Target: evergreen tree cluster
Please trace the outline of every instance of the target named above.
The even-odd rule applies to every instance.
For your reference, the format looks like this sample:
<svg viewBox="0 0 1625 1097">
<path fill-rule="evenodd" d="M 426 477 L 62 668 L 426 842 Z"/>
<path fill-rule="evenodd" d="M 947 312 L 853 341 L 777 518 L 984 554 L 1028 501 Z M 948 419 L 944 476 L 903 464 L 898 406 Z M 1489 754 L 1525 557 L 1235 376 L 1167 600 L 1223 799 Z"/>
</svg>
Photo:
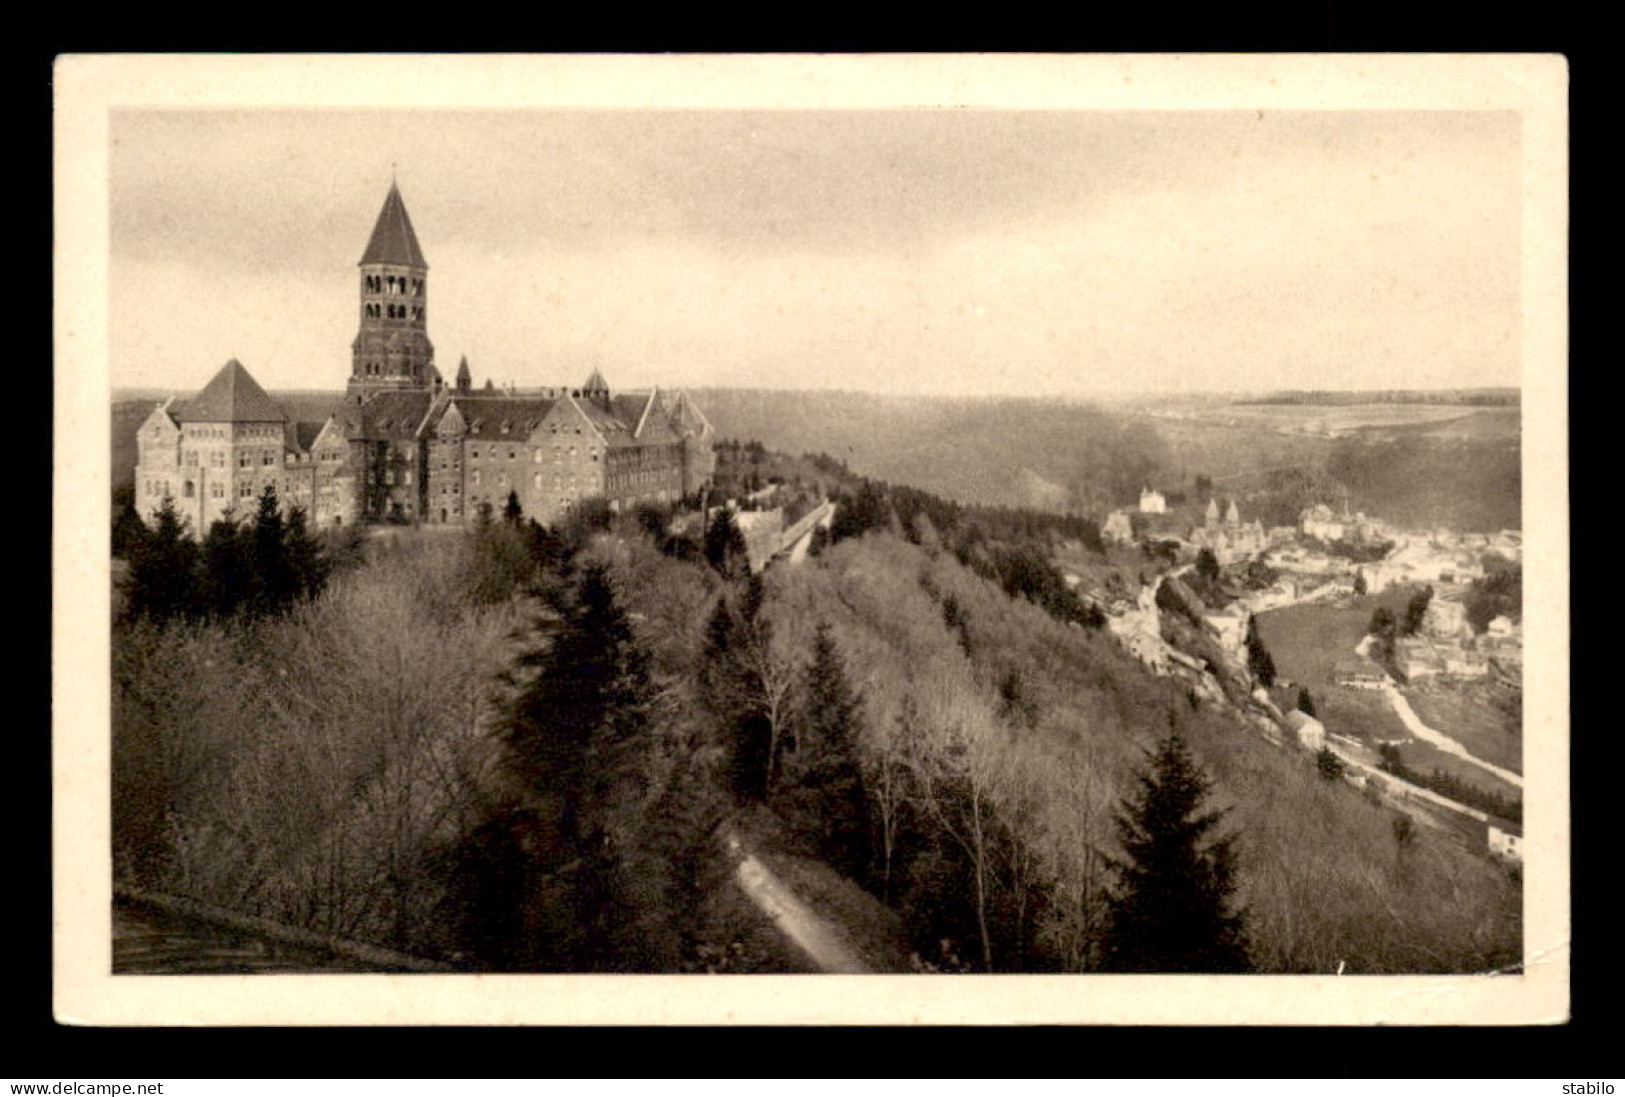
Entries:
<svg viewBox="0 0 1625 1097">
<path fill-rule="evenodd" d="M 783 683 L 772 679 L 781 670 L 773 664 L 771 623 L 761 615 L 765 593 L 760 575 L 747 575 L 743 581 L 725 589 L 707 623 L 699 680 L 700 689 L 723 746 L 722 772 L 728 788 L 740 803 L 765 803 L 784 744 L 778 739 L 784 729 L 773 704 L 783 692 Z"/>
<path fill-rule="evenodd" d="M 1522 800 L 1491 792 L 1436 768 L 1425 773 L 1406 764 L 1397 745 L 1384 743 L 1379 746 L 1379 765 L 1382 770 L 1410 783 L 1429 789 L 1453 801 L 1475 808 L 1502 819 L 1517 823 L 1522 823 Z"/>
<path fill-rule="evenodd" d="M 802 683 L 794 734 L 781 764 L 782 774 L 775 788 L 774 805 L 819 857 L 851 879 L 865 880 L 872 869 L 869 805 L 861 774 L 859 739 L 861 724 L 860 699 L 848 680 L 844 665 L 828 624 L 821 622 L 815 632 L 811 655 Z"/>
<path fill-rule="evenodd" d="M 482 852 L 492 871 L 477 873 L 474 884 L 493 891 L 471 899 L 466 916 L 475 924 L 466 934 L 477 952 L 522 970 L 646 970 L 653 964 L 637 934 L 635 860 L 638 827 L 653 754 L 651 710 L 654 696 L 647 654 L 639 644 L 603 565 L 584 567 L 561 624 L 538 630 L 538 640 L 517 662 L 531 676 L 514 700 L 500 731 L 506 768 L 521 792 L 522 805 L 490 823 L 469 856 Z"/>
<path fill-rule="evenodd" d="M 857 491 L 837 497 L 831 540 L 837 542 L 876 529 L 887 530 L 920 546 L 929 539 L 950 550 L 960 563 L 995 583 L 1013 597 L 1025 597 L 1057 619 L 1093 628 L 1104 627 L 1104 611 L 1081 600 L 1050 560 L 1050 551 L 1056 539 L 1071 537 L 1100 552 L 1098 527 L 1084 518 L 999 508 L 968 508 L 918 490 L 864 480 Z"/>
<path fill-rule="evenodd" d="M 168 498 L 164 501 L 150 530 L 123 529 L 122 536 L 130 565 L 126 613 L 133 618 L 144 618 L 163 623 L 179 619 L 258 620 L 282 614 L 299 601 L 315 598 L 325 587 L 333 566 L 328 554 L 307 527 L 303 509 L 295 507 L 283 518 L 274 487 L 266 486 L 251 522 L 229 515 L 212 523 L 201 545 L 194 540 Z"/>
</svg>

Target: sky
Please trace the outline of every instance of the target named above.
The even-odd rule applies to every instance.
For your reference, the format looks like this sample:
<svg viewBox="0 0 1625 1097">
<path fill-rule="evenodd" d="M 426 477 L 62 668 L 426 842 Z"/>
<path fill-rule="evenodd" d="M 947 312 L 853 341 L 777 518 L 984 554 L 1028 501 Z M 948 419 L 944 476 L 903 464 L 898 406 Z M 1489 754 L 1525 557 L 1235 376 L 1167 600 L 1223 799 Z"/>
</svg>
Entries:
<svg viewBox="0 0 1625 1097">
<path fill-rule="evenodd" d="M 357 264 L 391 181 L 396 178 L 428 262 L 428 330 L 444 375 L 466 354 L 477 383 L 576 384 L 597 366 L 615 388 L 725 386 L 971 395 L 1497 386 L 1519 384 L 1519 117 L 1513 112 L 669 111 L 627 110 L 337 111 L 115 110 L 111 124 L 110 361 L 113 386 L 195 389 L 234 356 L 269 390 L 342 388 L 359 313 Z"/>
</svg>

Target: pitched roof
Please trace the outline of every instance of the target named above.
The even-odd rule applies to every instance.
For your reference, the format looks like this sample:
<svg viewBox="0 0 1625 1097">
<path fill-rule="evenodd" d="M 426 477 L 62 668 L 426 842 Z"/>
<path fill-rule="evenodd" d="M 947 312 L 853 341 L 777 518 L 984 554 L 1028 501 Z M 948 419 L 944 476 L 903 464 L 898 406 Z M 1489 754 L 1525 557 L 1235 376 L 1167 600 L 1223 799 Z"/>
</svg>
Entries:
<svg viewBox="0 0 1625 1097">
<path fill-rule="evenodd" d="M 689 399 L 689 393 L 679 391 L 678 398 L 673 406 L 673 420 L 681 435 L 691 431 L 702 436 L 711 429 L 710 421 L 694 402 Z"/>
<path fill-rule="evenodd" d="M 285 448 L 293 453 L 302 454 L 308 453 L 325 424 L 321 422 L 289 422 L 284 423 Z"/>
<path fill-rule="evenodd" d="M 582 393 L 595 392 L 609 392 L 609 386 L 599 369 L 595 367 L 581 389 Z"/>
<path fill-rule="evenodd" d="M 636 425 L 636 417 L 629 422 L 620 416 L 612 403 L 608 406 L 595 400 L 581 399 L 573 401 L 588 420 L 604 438 L 606 445 L 616 448 L 638 445 L 633 435 Z"/>
<path fill-rule="evenodd" d="M 422 253 L 397 186 L 392 182 L 360 264 L 384 263 L 417 267 L 427 269 L 428 265 Z"/>
<path fill-rule="evenodd" d="M 544 397 L 489 396 L 480 394 L 459 394 L 454 401 L 467 425 L 467 436 L 470 440 L 524 442 L 552 409 L 555 401 Z"/>
<path fill-rule="evenodd" d="M 415 437 L 430 408 L 433 398 L 429 392 L 408 390 L 386 391 L 373 394 L 360 409 L 362 428 L 365 437 L 378 440 L 386 439 L 407 440 Z"/>
<path fill-rule="evenodd" d="M 270 398 L 237 359 L 230 359 L 198 395 L 186 403 L 176 416 L 179 422 L 285 422 L 287 418 L 282 408 Z"/>
</svg>

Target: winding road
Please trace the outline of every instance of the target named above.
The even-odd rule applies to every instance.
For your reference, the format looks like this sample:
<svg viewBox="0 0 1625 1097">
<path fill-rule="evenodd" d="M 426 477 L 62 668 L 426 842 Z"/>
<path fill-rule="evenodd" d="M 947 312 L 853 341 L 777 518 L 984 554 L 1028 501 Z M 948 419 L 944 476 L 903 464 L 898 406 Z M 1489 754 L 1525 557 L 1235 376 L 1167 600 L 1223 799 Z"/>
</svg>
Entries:
<svg viewBox="0 0 1625 1097">
<path fill-rule="evenodd" d="M 1390 679 L 1383 686 L 1383 691 L 1395 713 L 1412 735 L 1446 753 L 1462 758 L 1521 790 L 1523 786 L 1521 774 L 1496 766 L 1475 756 L 1460 742 L 1441 733 L 1422 722 L 1398 688 Z"/>
<path fill-rule="evenodd" d="M 1524 786 L 1521 775 L 1488 762 L 1475 756 L 1465 745 L 1424 723 L 1416 713 L 1390 676 L 1385 676 L 1382 691 L 1396 715 L 1412 736 L 1433 746 L 1443 752 L 1463 759 L 1521 790 Z M 1356 654 L 1368 658 L 1367 651 L 1372 638 L 1368 634 L 1355 648 Z"/>
</svg>

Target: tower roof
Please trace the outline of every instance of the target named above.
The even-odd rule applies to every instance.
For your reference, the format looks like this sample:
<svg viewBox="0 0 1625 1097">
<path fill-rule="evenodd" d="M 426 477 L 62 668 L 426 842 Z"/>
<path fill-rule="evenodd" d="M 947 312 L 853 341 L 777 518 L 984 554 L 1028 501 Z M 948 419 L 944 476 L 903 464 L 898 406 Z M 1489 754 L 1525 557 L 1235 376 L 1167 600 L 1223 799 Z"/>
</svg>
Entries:
<svg viewBox="0 0 1625 1097">
<path fill-rule="evenodd" d="M 392 183 L 364 254 L 359 265 L 383 263 L 409 266 L 427 269 L 428 265 L 422 253 L 397 186 Z"/>
<path fill-rule="evenodd" d="M 581 392 L 586 393 L 602 392 L 607 393 L 610 387 L 599 369 L 595 367 L 587 380 L 582 387 Z"/>
<path fill-rule="evenodd" d="M 177 417 L 182 422 L 286 422 L 286 416 L 281 407 L 274 402 L 236 359 L 231 359 L 179 413 Z"/>
</svg>

